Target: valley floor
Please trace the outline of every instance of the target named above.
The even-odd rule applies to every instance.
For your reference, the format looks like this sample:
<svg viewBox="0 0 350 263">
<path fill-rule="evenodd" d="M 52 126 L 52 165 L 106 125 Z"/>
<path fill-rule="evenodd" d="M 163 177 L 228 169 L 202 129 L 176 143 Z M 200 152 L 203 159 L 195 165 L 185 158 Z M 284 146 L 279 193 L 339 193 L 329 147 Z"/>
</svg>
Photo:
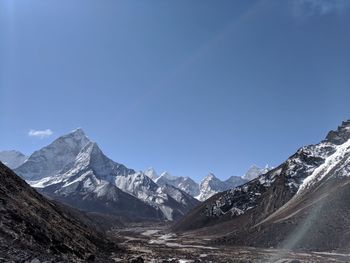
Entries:
<svg viewBox="0 0 350 263">
<path fill-rule="evenodd" d="M 186 235 L 177 235 L 168 231 L 167 225 L 142 225 L 134 224 L 126 228 L 113 230 L 110 234 L 122 240 L 122 244 L 128 251 L 131 256 L 127 256 L 115 255 L 113 259 L 117 262 L 142 262 L 140 256 L 145 262 L 160 263 L 166 262 L 179 263 L 193 263 L 202 262 L 225 263 L 249 263 L 296 263 L 317 262 L 321 263 L 340 262 L 350 262 L 350 255 L 347 254 L 319 252 L 304 253 L 273 249 L 267 249 L 247 247 L 215 246 L 209 245 L 210 238 L 197 238 Z"/>
</svg>

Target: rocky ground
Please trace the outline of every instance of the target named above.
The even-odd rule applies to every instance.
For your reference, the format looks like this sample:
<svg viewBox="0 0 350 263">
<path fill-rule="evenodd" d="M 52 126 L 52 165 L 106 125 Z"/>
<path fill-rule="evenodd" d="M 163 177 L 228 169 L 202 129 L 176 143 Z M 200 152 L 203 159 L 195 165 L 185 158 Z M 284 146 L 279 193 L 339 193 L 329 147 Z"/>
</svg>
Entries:
<svg viewBox="0 0 350 263">
<path fill-rule="evenodd" d="M 168 231 L 168 227 L 165 225 L 154 224 L 145 226 L 134 224 L 122 229 L 116 229 L 110 232 L 110 234 L 123 240 L 122 246 L 126 248 L 130 253 L 123 255 L 116 255 L 112 258 L 117 262 L 144 262 L 161 263 L 165 262 L 182 263 L 194 263 L 201 262 L 226 263 L 230 262 L 235 263 L 296 263 L 317 262 L 321 263 L 338 262 L 350 262 L 350 256 L 348 254 L 324 252 L 310 252 L 306 253 L 283 250 L 254 248 L 248 247 L 214 246 L 210 245 L 210 237 L 195 238 L 188 235 L 177 235 Z"/>
</svg>

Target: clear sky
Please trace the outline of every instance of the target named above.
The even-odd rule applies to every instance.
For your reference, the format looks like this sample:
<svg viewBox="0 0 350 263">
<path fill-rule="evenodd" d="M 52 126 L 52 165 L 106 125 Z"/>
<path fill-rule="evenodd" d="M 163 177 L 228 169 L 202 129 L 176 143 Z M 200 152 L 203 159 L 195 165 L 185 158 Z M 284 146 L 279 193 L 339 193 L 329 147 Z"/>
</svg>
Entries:
<svg viewBox="0 0 350 263">
<path fill-rule="evenodd" d="M 103 151 L 112 159 L 135 169 L 144 169 L 152 165 L 159 172 L 166 170 L 173 174 L 190 176 L 198 180 L 211 171 L 221 178 L 243 174 L 252 163 L 262 166 L 268 163 L 275 166 L 282 162 L 300 146 L 317 142 L 324 138 L 328 130 L 336 128 L 341 121 L 350 118 L 350 0 L 293 0 L 289 1 L 249 0 L 234 1 L 176 0 L 98 0 L 0 0 L 0 150 L 16 149 L 28 154 L 51 142 L 54 138 L 81 126 L 90 138 L 98 143 Z"/>
</svg>

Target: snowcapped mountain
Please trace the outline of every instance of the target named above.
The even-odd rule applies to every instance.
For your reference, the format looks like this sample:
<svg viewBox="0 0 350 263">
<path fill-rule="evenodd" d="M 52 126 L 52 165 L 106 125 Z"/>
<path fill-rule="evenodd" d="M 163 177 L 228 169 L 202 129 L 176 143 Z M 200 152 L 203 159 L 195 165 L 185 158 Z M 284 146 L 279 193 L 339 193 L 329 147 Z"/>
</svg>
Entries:
<svg viewBox="0 0 350 263">
<path fill-rule="evenodd" d="M 201 182 L 199 186 L 200 192 L 198 196 L 195 197 L 200 201 L 204 201 L 217 193 L 230 189 L 231 189 L 237 186 L 245 183 L 247 181 L 237 176 L 232 176 L 225 181 L 222 181 L 216 177 L 213 173 L 209 173 Z"/>
<path fill-rule="evenodd" d="M 56 175 L 66 166 L 71 164 L 87 143 L 91 142 L 85 135 L 82 129 L 76 129 L 71 133 L 67 135 L 57 138 L 54 142 L 47 146 L 33 153 L 28 159 L 25 163 L 16 169 L 16 173 L 17 173 L 27 180 L 38 180 L 47 177 Z"/>
<path fill-rule="evenodd" d="M 199 185 L 190 178 L 188 177 L 183 177 L 173 176 L 171 175 L 167 172 L 163 172 L 155 181 L 158 185 L 162 186 L 167 185 L 171 185 L 177 188 L 194 197 L 198 195 L 199 193 Z"/>
<path fill-rule="evenodd" d="M 1 151 L 0 154 L 0 161 L 4 163 L 7 166 L 12 169 L 14 169 L 18 167 L 24 163 L 27 159 L 27 156 L 18 151 L 12 150 L 8 151 Z"/>
<path fill-rule="evenodd" d="M 224 191 L 224 186 L 221 180 L 218 179 L 213 173 L 209 173 L 208 175 L 204 177 L 200 184 L 200 192 L 198 196 L 196 198 L 201 201 L 203 201 L 207 199 L 217 193 L 221 191 Z"/>
<path fill-rule="evenodd" d="M 260 168 L 255 165 L 254 165 L 249 168 L 249 170 L 241 177 L 244 179 L 248 181 L 250 181 L 256 178 L 262 174 L 264 174 L 271 170 L 272 168 L 267 165 L 263 168 Z"/>
<path fill-rule="evenodd" d="M 137 172 L 113 161 L 104 155 L 96 143 L 89 140 L 80 128 L 59 138 L 49 145 L 40 150 L 33 153 L 23 165 L 16 169 L 17 173 L 27 180 L 31 185 L 54 198 L 76 206 L 81 209 L 100 212 L 106 212 L 123 216 L 144 219 L 163 219 L 172 220 L 177 219 L 184 214 L 178 213 L 179 207 L 184 210 L 192 208 L 193 203 L 184 204 L 175 200 L 169 195 L 151 179 L 142 172 Z"/>
<path fill-rule="evenodd" d="M 129 211 L 121 204 L 124 199 L 135 208 L 141 207 L 140 200 L 146 208 L 137 210 L 148 211 L 144 214 L 138 213 L 139 218 L 164 218 L 168 220 L 175 220 L 182 216 L 184 212 L 188 210 L 198 203 L 195 199 L 185 203 L 179 203 L 178 199 L 171 195 L 170 186 L 177 187 L 180 191 L 176 195 L 183 195 L 182 199 L 188 199 L 196 196 L 200 202 L 218 192 L 233 188 L 245 182 L 241 177 L 232 177 L 223 182 L 213 175 L 209 175 L 202 181 L 200 186 L 190 178 L 173 176 L 166 172 L 159 176 L 152 167 L 143 172 L 137 172 L 111 160 L 105 156 L 98 146 L 87 137 L 82 129 L 76 129 L 70 133 L 60 137 L 49 145 L 33 153 L 23 164 L 16 168 L 16 172 L 25 179 L 33 186 L 53 197 L 67 203 L 79 205 L 82 210 L 90 208 L 100 212 L 109 210 L 124 216 L 128 214 L 137 217 L 134 211 Z M 111 201 L 112 205 L 106 206 Z M 96 204 L 100 203 L 101 208 Z"/>
<path fill-rule="evenodd" d="M 136 172 L 138 173 L 131 174 L 127 176 L 120 176 L 116 177 L 115 181 L 115 185 L 122 190 L 133 195 L 147 203 L 159 209 L 167 220 L 174 220 L 178 219 L 184 215 L 184 211 L 188 211 L 195 206 L 198 202 L 192 197 L 188 195 L 184 192 L 178 189 L 176 200 L 172 194 L 169 194 L 170 185 L 160 186 L 142 172 Z M 179 199 L 193 199 L 189 202 L 180 202 Z"/>
<path fill-rule="evenodd" d="M 157 209 L 141 201 L 135 197 L 120 190 L 114 183 L 116 177 L 121 176 L 125 176 L 136 173 L 135 171 L 112 161 L 104 155 L 96 143 L 92 142 L 87 138 L 82 130 L 78 129 L 65 136 L 60 137 L 48 146 L 34 153 L 23 166 L 19 167 L 16 172 L 27 180 L 31 186 L 52 197 L 81 209 L 89 211 L 108 213 L 135 219 L 153 219 L 161 217 Z M 63 152 L 67 154 L 64 158 L 58 158 L 55 154 Z M 31 175 L 31 171 L 41 171 L 35 176 Z M 46 171 L 49 176 L 43 177 L 43 171 Z M 42 165 L 45 169 L 39 169 Z M 31 180 L 34 178 L 39 180 Z"/>
<path fill-rule="evenodd" d="M 205 227 L 207 233 L 214 233 L 218 237 L 217 242 L 254 246 L 276 246 L 291 249 L 299 248 L 322 249 L 332 249 L 341 248 L 350 241 L 347 231 L 349 223 L 350 207 L 348 200 L 350 196 L 350 121 L 345 121 L 337 130 L 329 132 L 325 140 L 315 145 L 309 145 L 301 148 L 278 167 L 241 186 L 218 194 L 208 200 L 195 210 L 191 212 L 176 225 L 175 229 L 183 231 L 198 229 Z M 228 225 L 230 229 L 230 234 L 225 233 Z M 332 240 L 332 242 L 322 242 L 325 240 Z"/>
<path fill-rule="evenodd" d="M 122 190 L 133 195 L 147 203 L 159 209 L 167 220 L 176 220 L 183 216 L 185 212 L 189 211 L 192 208 L 199 203 L 199 202 L 189 195 L 179 189 L 176 190 L 176 199 L 173 193 L 175 192 L 174 188 L 169 185 L 159 185 L 143 173 L 141 172 L 137 172 L 126 176 L 120 176 L 116 177 L 115 181 L 115 185 Z M 181 202 L 181 200 L 189 200 L 186 202 Z"/>
</svg>

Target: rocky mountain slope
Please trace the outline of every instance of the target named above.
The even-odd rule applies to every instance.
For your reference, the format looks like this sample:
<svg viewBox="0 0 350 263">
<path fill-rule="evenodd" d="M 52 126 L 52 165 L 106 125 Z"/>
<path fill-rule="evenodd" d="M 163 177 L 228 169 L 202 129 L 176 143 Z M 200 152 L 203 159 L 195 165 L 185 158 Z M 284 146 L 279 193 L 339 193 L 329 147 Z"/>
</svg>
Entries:
<svg viewBox="0 0 350 263">
<path fill-rule="evenodd" d="M 89 140 L 85 135 L 82 129 L 77 129 L 71 133 L 60 137 L 53 142 L 49 145 L 33 153 L 24 164 L 17 168 L 15 172 L 27 180 L 39 180 L 43 178 L 57 175 L 60 172 L 68 165 L 72 163 L 80 152 L 89 141 Z"/>
<path fill-rule="evenodd" d="M 106 213 L 125 217 L 129 220 L 175 220 L 184 214 L 178 212 L 180 206 L 182 211 L 189 211 L 195 202 L 180 203 L 169 195 L 151 179 L 142 172 L 137 172 L 113 161 L 103 154 L 97 144 L 89 140 L 80 128 L 70 133 L 59 138 L 49 145 L 40 150 L 33 153 L 24 164 L 16 169 L 17 173 L 27 180 L 30 185 L 51 197 L 87 211 Z"/>
<path fill-rule="evenodd" d="M 24 163 L 28 157 L 18 151 L 12 150 L 9 151 L 0 151 L 0 161 L 4 163 L 7 166 L 12 169 L 14 169 L 18 167 Z"/>
<path fill-rule="evenodd" d="M 350 171 L 350 121 L 346 121 L 335 131 L 330 131 L 325 140 L 315 145 L 311 145 L 300 148 L 297 152 L 276 168 L 243 185 L 216 195 L 208 200 L 191 212 L 174 227 L 177 231 L 190 231 L 208 235 L 213 234 L 217 237 L 216 242 L 240 245 L 274 247 L 293 249 L 329 250 L 338 249 L 348 249 L 350 238 L 348 231 L 350 212 L 348 200 L 350 193 L 349 179 Z"/>
<path fill-rule="evenodd" d="M 107 262 L 107 259 L 103 260 L 103 252 L 111 249 L 118 251 L 117 247 L 112 243 L 108 242 L 103 235 L 98 233 L 83 223 L 70 213 L 70 211 L 48 200 L 38 193 L 21 179 L 12 171 L 0 162 L 0 262 L 42 262 L 46 260 L 50 260 L 50 262 L 79 262 L 98 259 L 98 262 Z"/>
</svg>

